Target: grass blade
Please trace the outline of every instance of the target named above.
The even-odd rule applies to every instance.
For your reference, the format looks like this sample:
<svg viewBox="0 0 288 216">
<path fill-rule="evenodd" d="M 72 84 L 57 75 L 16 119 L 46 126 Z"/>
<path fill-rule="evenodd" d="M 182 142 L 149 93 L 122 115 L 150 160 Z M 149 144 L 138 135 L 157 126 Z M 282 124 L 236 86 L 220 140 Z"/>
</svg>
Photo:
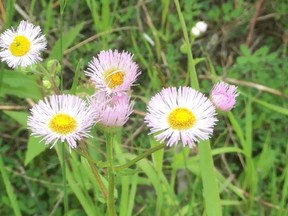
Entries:
<svg viewBox="0 0 288 216">
<path fill-rule="evenodd" d="M 7 193 L 13 209 L 15 216 L 21 216 L 21 212 L 19 207 L 18 204 L 17 200 L 10 181 L 5 169 L 4 163 L 1 154 L 0 156 L 0 170 L 2 177 L 6 190 Z"/>
<path fill-rule="evenodd" d="M 198 145 L 200 158 L 201 175 L 202 179 L 204 193 L 205 205 L 206 212 L 208 216 L 221 216 L 222 214 L 222 209 L 220 201 L 218 185 L 217 184 L 215 172 L 213 162 L 211 151 L 210 143 L 207 139 L 207 141 L 203 141 Z"/>
</svg>

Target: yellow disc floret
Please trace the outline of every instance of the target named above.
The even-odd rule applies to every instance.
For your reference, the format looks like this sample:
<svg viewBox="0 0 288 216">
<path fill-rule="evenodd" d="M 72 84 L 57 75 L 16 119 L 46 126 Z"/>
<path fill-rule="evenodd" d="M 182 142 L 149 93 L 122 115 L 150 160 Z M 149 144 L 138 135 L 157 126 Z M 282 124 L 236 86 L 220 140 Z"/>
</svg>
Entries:
<svg viewBox="0 0 288 216">
<path fill-rule="evenodd" d="M 75 131 L 76 127 L 77 127 L 77 123 L 75 119 L 69 115 L 59 113 L 61 114 L 57 114 L 50 120 L 49 124 L 49 128 L 54 132 L 62 135 L 66 135 L 74 131 Z"/>
<path fill-rule="evenodd" d="M 105 72 L 104 77 L 105 81 L 109 88 L 113 88 L 112 89 L 122 84 L 124 80 L 124 73 L 121 71 L 117 69 L 112 69 Z"/>
<path fill-rule="evenodd" d="M 22 35 L 23 36 L 16 36 L 10 46 L 10 50 L 13 56 L 20 57 L 25 55 L 29 52 L 30 48 L 30 42 L 26 37 Z"/>
<path fill-rule="evenodd" d="M 177 108 L 173 110 L 172 110 L 169 115 L 168 118 L 168 122 L 169 126 L 173 129 L 180 130 L 188 129 L 192 127 L 195 123 L 196 122 L 196 118 L 195 116 L 189 109 L 185 108 Z"/>
</svg>

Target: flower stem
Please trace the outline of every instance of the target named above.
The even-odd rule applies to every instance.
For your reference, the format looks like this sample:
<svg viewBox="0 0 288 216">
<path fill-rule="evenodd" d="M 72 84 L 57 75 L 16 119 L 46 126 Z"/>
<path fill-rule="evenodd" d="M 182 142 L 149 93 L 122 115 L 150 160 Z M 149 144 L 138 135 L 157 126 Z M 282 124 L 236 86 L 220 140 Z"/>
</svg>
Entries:
<svg viewBox="0 0 288 216">
<path fill-rule="evenodd" d="M 106 148 L 108 164 L 109 164 L 108 171 L 108 185 L 109 183 L 108 190 L 108 200 L 107 205 L 109 216 L 113 216 L 115 215 L 115 211 L 114 194 L 114 180 L 113 161 L 113 142 L 114 134 L 110 133 L 109 132 L 106 136 Z"/>
<path fill-rule="evenodd" d="M 114 167 L 115 172 L 116 171 L 120 171 L 126 168 L 128 168 L 133 165 L 140 160 L 144 158 L 161 149 L 165 147 L 166 145 L 166 143 L 162 143 L 164 144 L 161 144 L 147 150 L 143 153 L 127 163 L 126 164 Z"/>
<path fill-rule="evenodd" d="M 221 216 L 222 214 L 222 210 L 220 201 L 218 185 L 217 184 L 212 155 L 209 139 L 205 141 L 203 141 L 198 145 L 200 158 L 200 164 L 202 181 L 204 192 L 205 205 L 206 209 L 207 216 Z"/>
<path fill-rule="evenodd" d="M 108 195 L 107 191 L 100 176 L 98 172 L 98 168 L 97 167 L 91 158 L 87 150 L 85 143 L 84 143 L 80 141 L 80 145 L 79 145 L 82 151 L 82 156 L 86 158 L 91 168 L 95 178 L 99 185 L 100 189 L 101 190 L 103 195 L 105 199 L 106 201 L 108 197 Z"/>
<path fill-rule="evenodd" d="M 45 75 L 48 77 L 52 85 L 54 92 L 58 95 L 62 94 L 61 93 L 61 92 L 57 86 L 57 84 L 56 84 L 53 76 L 50 75 L 52 74 L 48 71 L 47 70 L 41 63 L 38 63 L 38 67 L 44 74 Z"/>
<path fill-rule="evenodd" d="M 1 70 L 0 77 L 0 92 L 1 94 L 2 83 L 4 75 L 4 71 L 2 70 Z M 2 69 L 2 67 L 0 68 Z"/>
<path fill-rule="evenodd" d="M 60 82 L 60 90 L 62 93 L 63 89 L 63 66 L 64 68 L 63 61 L 63 16 L 66 3 L 66 1 L 65 0 L 61 0 L 60 3 L 60 61 L 61 65 Z"/>
<path fill-rule="evenodd" d="M 66 173 L 66 167 L 65 150 L 65 144 L 67 143 L 63 142 L 62 145 L 62 171 L 63 183 L 64 199 L 64 214 L 65 216 L 68 212 L 68 199 L 67 190 Z"/>
<path fill-rule="evenodd" d="M 187 29 L 183 15 L 180 7 L 179 0 L 174 0 L 174 1 L 176 8 L 180 21 L 183 33 L 185 44 L 186 49 L 187 47 L 188 63 L 188 70 L 190 77 L 190 81 L 191 87 L 192 87 L 197 90 L 199 90 L 199 85 L 195 67 L 193 56 L 190 43 L 188 34 Z"/>
</svg>

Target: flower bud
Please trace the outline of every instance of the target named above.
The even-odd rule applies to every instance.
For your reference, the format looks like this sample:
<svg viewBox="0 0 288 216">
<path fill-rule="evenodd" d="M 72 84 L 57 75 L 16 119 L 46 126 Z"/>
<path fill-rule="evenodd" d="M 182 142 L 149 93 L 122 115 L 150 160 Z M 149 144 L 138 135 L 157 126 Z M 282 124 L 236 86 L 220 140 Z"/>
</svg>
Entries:
<svg viewBox="0 0 288 216">
<path fill-rule="evenodd" d="M 62 69 L 61 65 L 58 60 L 54 59 L 50 60 L 49 60 L 46 65 L 47 69 L 51 74 L 56 75 L 60 73 Z"/>
</svg>

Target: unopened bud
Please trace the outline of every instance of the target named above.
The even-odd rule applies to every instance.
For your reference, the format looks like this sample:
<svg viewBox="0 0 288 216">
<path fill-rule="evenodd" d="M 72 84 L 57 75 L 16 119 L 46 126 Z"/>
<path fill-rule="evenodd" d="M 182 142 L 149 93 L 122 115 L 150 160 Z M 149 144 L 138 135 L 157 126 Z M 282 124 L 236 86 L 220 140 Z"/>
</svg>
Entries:
<svg viewBox="0 0 288 216">
<path fill-rule="evenodd" d="M 62 69 L 61 65 L 58 60 L 54 59 L 48 61 L 46 66 L 48 71 L 53 74 L 58 74 L 60 73 Z"/>
<path fill-rule="evenodd" d="M 195 26 L 191 29 L 191 34 L 195 36 L 196 37 L 197 37 L 204 33 L 204 31 L 205 33 L 208 27 L 207 23 L 203 22 L 205 21 L 200 21 L 198 22 L 197 22 Z"/>
<path fill-rule="evenodd" d="M 191 33 L 196 37 L 198 37 L 201 33 L 199 29 L 195 27 L 194 26 L 191 30 Z"/>
<path fill-rule="evenodd" d="M 205 21 L 199 21 L 201 22 L 197 22 L 195 26 L 196 28 L 200 30 L 201 33 L 207 32 L 206 31 L 208 27 L 207 23 L 203 22 Z"/>
<path fill-rule="evenodd" d="M 51 82 L 49 81 L 47 77 L 44 77 L 42 81 L 43 85 L 46 89 L 50 89 L 52 86 Z"/>
</svg>

